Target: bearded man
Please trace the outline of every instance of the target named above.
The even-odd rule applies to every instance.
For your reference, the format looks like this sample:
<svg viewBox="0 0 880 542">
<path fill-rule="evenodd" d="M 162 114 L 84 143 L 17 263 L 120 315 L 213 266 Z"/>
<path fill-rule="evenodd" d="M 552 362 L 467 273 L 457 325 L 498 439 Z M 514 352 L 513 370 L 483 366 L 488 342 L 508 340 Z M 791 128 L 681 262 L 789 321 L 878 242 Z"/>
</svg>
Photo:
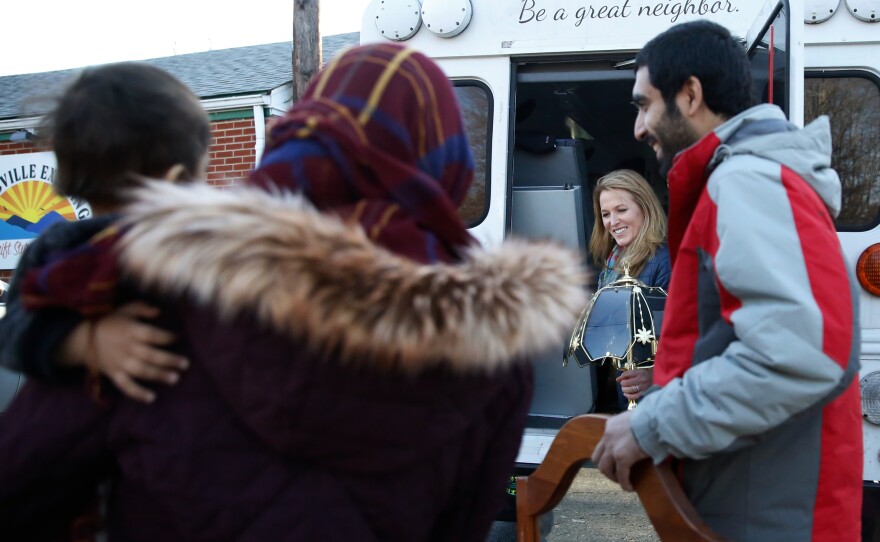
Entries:
<svg viewBox="0 0 880 542">
<path fill-rule="evenodd" d="M 637 56 L 633 101 L 638 109 L 634 136 L 652 146 L 669 181 L 669 246 L 673 269 L 654 377 L 655 384 L 636 409 L 611 419 L 592 459 L 604 474 L 631 491 L 630 466 L 643 458 L 677 461 L 684 489 L 703 519 L 720 535 L 737 541 L 857 541 L 860 533 L 862 445 L 859 393 L 856 376 L 859 368 L 857 301 L 832 220 L 840 210 L 841 184 L 830 164 L 831 144 L 828 118 L 822 117 L 801 130 L 787 121 L 779 107 L 767 104 L 752 106 L 749 64 L 743 49 L 727 30 L 706 20 L 675 26 L 651 40 Z"/>
</svg>

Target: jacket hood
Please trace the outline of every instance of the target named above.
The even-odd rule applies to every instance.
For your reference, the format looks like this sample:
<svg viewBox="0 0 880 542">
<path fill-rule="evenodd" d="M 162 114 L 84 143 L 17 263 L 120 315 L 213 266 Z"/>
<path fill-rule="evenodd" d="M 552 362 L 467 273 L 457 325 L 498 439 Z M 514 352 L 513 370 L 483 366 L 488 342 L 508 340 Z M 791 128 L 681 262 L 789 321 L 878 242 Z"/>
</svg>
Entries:
<svg viewBox="0 0 880 542">
<path fill-rule="evenodd" d="M 813 188 L 823 201 L 833 217 L 837 217 L 841 207 L 841 185 L 838 175 L 831 167 L 831 140 L 830 123 L 827 116 L 821 116 L 801 130 L 789 122 L 783 113 L 776 105 L 764 104 L 749 109 L 730 119 L 714 131 L 722 143 L 713 160 L 713 166 L 728 156 L 736 154 L 749 154 L 769 159 L 785 165 L 797 173 Z"/>
<path fill-rule="evenodd" d="M 120 242 L 120 265 L 136 282 L 165 294 L 193 296 L 198 302 L 216 307 L 224 319 L 247 313 L 277 332 L 305 342 L 312 348 L 346 362 L 365 363 L 415 372 L 444 363 L 461 372 L 502 368 L 520 358 L 560 345 L 588 300 L 587 275 L 577 253 L 548 242 L 507 241 L 497 248 L 470 248 L 461 263 L 422 265 L 373 244 L 360 227 L 318 212 L 297 195 L 273 195 L 251 188 L 223 191 L 204 186 L 155 183 L 135 191 L 135 202 L 125 210 L 124 234 Z"/>
</svg>

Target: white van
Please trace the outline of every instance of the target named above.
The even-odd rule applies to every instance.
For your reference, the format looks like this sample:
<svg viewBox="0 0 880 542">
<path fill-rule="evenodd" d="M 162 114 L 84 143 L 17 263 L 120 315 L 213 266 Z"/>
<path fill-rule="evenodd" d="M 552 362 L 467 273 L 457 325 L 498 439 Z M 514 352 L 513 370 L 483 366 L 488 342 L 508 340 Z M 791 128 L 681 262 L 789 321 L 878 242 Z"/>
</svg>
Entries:
<svg viewBox="0 0 880 542">
<path fill-rule="evenodd" d="M 843 181 L 843 210 L 836 223 L 848 263 L 857 271 L 861 284 L 862 366 L 866 484 L 875 486 L 880 478 L 880 269 L 880 159 L 880 24 L 880 0 L 602 0 L 374 0 L 363 17 L 361 42 L 402 41 L 436 59 L 456 85 L 478 165 L 475 185 L 461 211 L 474 236 L 487 245 L 497 243 L 508 234 L 556 237 L 585 251 L 592 224 L 590 189 L 601 175 L 624 166 L 643 172 L 666 203 L 666 181 L 658 176 L 654 152 L 632 136 L 636 111 L 631 104 L 634 54 L 652 37 L 674 24 L 705 17 L 721 24 L 740 37 L 752 60 L 756 99 L 780 105 L 799 126 L 822 114 L 831 116 L 834 148 L 833 164 Z M 593 370 L 561 365 L 562 343 L 537 364 L 537 391 L 518 463 L 540 464 L 558 427 L 571 416 L 595 410 L 598 397 Z"/>
</svg>

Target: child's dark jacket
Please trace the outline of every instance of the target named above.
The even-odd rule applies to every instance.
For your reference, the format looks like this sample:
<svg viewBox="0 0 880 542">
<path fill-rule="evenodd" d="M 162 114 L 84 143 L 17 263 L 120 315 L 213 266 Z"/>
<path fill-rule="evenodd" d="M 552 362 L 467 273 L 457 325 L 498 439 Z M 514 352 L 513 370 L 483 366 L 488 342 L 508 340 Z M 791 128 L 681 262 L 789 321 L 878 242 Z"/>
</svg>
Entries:
<svg viewBox="0 0 880 542">
<path fill-rule="evenodd" d="M 109 226 L 114 220 L 113 215 L 74 222 L 59 222 L 47 229 L 32 243 L 21 257 L 8 293 L 6 304 L 6 317 L 0 319 L 0 364 L 12 370 L 48 380 L 65 382 L 82 380 L 83 371 L 63 368 L 57 364 L 56 352 L 61 343 L 82 320 L 83 316 L 73 309 L 61 307 L 51 307 L 41 311 L 26 311 L 21 298 L 23 277 L 47 265 L 50 260 L 75 247 L 85 244 L 95 235 Z"/>
</svg>

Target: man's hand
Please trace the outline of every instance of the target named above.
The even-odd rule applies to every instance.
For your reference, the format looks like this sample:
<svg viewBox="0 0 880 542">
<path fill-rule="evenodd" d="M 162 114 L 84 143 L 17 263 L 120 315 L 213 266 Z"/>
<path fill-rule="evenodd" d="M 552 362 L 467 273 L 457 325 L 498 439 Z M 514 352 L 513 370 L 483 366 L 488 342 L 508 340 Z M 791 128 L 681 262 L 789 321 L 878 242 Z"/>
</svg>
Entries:
<svg viewBox="0 0 880 542">
<path fill-rule="evenodd" d="M 641 449 L 632 433 L 631 426 L 631 417 L 633 412 L 629 411 L 608 419 L 604 435 L 596 447 L 591 459 L 605 476 L 621 485 L 622 489 L 629 491 L 634 491 L 630 478 L 631 466 L 639 461 L 649 456 Z"/>
</svg>

